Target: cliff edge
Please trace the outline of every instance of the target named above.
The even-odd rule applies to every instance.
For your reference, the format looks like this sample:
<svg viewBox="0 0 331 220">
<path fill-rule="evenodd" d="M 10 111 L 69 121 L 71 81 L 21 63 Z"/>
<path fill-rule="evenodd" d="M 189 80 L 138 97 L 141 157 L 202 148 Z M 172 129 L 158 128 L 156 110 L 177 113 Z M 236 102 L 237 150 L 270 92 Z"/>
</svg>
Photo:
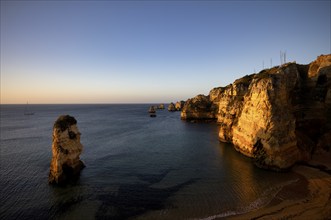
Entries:
<svg viewBox="0 0 331 220">
<path fill-rule="evenodd" d="M 232 142 L 236 150 L 249 157 L 254 158 L 255 163 L 260 167 L 276 170 L 288 169 L 298 161 L 309 161 L 313 154 L 331 151 L 331 54 L 319 56 L 315 61 L 307 65 L 302 65 L 294 63 L 290 63 L 264 70 L 257 74 L 248 75 L 227 86 L 213 89 L 208 96 L 200 95 L 187 101 L 182 109 L 181 118 L 185 120 L 194 120 L 215 119 L 219 124 L 219 139 L 224 142 Z"/>
</svg>

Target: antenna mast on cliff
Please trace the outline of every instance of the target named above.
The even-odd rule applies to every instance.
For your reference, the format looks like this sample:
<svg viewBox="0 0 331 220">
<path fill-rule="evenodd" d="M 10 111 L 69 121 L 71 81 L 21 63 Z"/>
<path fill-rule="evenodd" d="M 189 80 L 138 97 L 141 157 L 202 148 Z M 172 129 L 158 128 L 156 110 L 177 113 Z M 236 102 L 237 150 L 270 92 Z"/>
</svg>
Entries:
<svg viewBox="0 0 331 220">
<path fill-rule="evenodd" d="M 286 63 L 286 51 L 284 52 L 280 51 L 280 64 L 282 65 Z"/>
</svg>

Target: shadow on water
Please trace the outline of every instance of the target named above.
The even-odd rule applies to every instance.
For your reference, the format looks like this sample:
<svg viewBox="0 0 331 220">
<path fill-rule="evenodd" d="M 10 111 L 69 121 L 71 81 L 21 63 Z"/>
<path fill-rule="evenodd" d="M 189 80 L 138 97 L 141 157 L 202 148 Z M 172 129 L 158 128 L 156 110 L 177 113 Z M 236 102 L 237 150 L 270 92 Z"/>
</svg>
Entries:
<svg viewBox="0 0 331 220">
<path fill-rule="evenodd" d="M 115 191 L 111 190 L 106 186 L 95 188 L 91 188 L 87 191 L 85 190 L 81 191 L 80 185 L 67 185 L 65 188 L 54 186 L 53 191 L 56 195 L 57 201 L 54 206 L 52 206 L 48 212 L 50 215 L 56 218 L 68 217 L 73 210 L 78 207 L 87 200 L 98 204 L 94 214 L 93 213 L 95 219 L 128 219 L 142 215 L 150 211 L 161 210 L 167 208 L 176 208 L 167 199 L 175 195 L 179 190 L 196 182 L 198 179 L 192 179 L 171 187 L 165 188 L 158 188 L 153 185 L 160 183 L 173 169 L 168 169 L 158 174 L 132 174 L 133 176 L 138 178 L 141 182 L 124 184 L 119 185 Z"/>
<path fill-rule="evenodd" d="M 167 206 L 171 207 L 171 205 L 166 203 L 166 199 L 179 190 L 183 187 L 192 184 L 196 180 L 191 180 L 176 186 L 170 188 L 162 189 L 153 188 L 147 185 L 139 184 L 132 184 L 122 185 L 119 190 L 117 195 L 101 195 L 98 197 L 102 202 L 102 204 L 97 212 L 96 217 L 98 219 L 125 219 L 143 214 L 149 211 L 158 210 L 164 209 Z"/>
<path fill-rule="evenodd" d="M 151 184 L 159 183 L 169 172 L 176 170 L 177 169 L 168 169 L 159 174 L 138 174 L 134 175 L 136 176 L 141 180 L 147 182 Z"/>
<path fill-rule="evenodd" d="M 136 176 L 141 180 L 145 181 L 147 183 L 125 184 L 121 185 L 116 193 L 110 194 L 103 194 L 98 196 L 97 199 L 101 201 L 102 203 L 97 212 L 95 217 L 98 219 L 126 219 L 140 215 L 150 211 L 160 210 L 169 207 L 173 207 L 171 204 L 167 203 L 167 199 L 174 194 L 184 187 L 193 184 L 197 179 L 192 179 L 180 184 L 167 188 L 156 188 L 152 186 L 160 181 L 172 170 L 167 170 L 160 174 L 152 175 L 151 174 L 145 175 L 140 174 Z"/>
</svg>

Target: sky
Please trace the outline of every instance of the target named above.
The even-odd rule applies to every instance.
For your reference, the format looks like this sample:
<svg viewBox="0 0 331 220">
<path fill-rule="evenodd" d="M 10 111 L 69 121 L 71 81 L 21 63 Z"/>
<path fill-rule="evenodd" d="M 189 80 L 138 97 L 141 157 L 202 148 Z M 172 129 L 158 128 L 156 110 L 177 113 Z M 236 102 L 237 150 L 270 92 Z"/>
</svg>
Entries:
<svg viewBox="0 0 331 220">
<path fill-rule="evenodd" d="M 287 61 L 308 64 L 322 54 L 331 54 L 331 11 L 330 0 L 294 1 L 170 1 L 1 1 L 1 104 L 16 104 L 28 102 L 32 104 L 107 103 L 167 103 L 190 98 L 198 94 L 208 94 L 212 88 L 230 84 L 237 78 L 280 64 L 280 51 L 286 52 Z"/>
</svg>

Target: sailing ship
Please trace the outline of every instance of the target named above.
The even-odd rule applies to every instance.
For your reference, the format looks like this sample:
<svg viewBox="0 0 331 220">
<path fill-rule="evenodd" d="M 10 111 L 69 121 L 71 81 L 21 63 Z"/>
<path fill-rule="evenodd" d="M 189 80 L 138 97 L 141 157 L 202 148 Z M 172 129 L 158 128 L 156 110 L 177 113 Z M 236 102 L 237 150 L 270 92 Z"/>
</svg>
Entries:
<svg viewBox="0 0 331 220">
<path fill-rule="evenodd" d="M 24 111 L 24 115 L 34 115 L 34 112 L 29 111 L 28 105 L 29 105 L 27 101 L 27 103 Z"/>
</svg>

